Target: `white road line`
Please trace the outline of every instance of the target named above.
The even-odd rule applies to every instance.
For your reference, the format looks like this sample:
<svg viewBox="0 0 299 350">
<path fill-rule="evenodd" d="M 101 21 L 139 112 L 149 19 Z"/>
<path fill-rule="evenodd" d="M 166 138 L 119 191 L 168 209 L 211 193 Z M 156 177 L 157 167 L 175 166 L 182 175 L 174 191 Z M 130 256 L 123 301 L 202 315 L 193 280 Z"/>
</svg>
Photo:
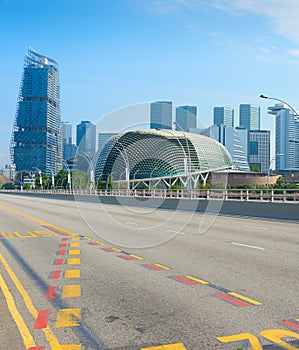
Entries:
<svg viewBox="0 0 299 350">
<path fill-rule="evenodd" d="M 166 230 L 167 232 L 176 233 L 174 234 L 178 234 L 181 232 L 172 230 Z"/>
<path fill-rule="evenodd" d="M 261 247 L 253 246 L 240 243 L 233 242 L 229 242 L 234 245 L 242 246 L 255 249 L 261 250 L 265 250 L 265 248 Z"/>
<path fill-rule="evenodd" d="M 137 223 L 131 222 L 126 222 L 126 224 L 135 225 L 139 225 Z"/>
</svg>

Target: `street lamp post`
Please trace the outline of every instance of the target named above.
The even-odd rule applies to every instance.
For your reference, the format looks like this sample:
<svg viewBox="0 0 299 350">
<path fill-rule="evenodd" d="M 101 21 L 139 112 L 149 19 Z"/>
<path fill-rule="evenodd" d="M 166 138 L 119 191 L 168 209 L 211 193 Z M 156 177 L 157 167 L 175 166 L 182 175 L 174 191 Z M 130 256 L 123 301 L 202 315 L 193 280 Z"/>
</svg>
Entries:
<svg viewBox="0 0 299 350">
<path fill-rule="evenodd" d="M 277 98 L 265 96 L 266 95 L 260 95 L 260 98 L 265 99 L 267 99 L 281 102 L 288 106 L 294 113 L 295 118 L 298 119 L 299 119 L 299 115 L 297 111 L 288 103 L 283 100 Z"/>
<path fill-rule="evenodd" d="M 125 157 L 122 151 L 119 147 L 114 144 L 113 147 L 115 147 L 120 153 L 125 163 L 125 170 L 127 186 L 127 190 L 130 190 L 130 177 L 129 160 L 127 153 Z M 123 145 L 118 141 L 117 142 L 121 144 L 124 151 L 125 151 L 125 149 Z"/>
<path fill-rule="evenodd" d="M 271 166 L 272 162 L 277 158 L 275 157 L 281 157 L 285 155 L 283 154 L 275 154 L 272 158 L 269 165 L 267 177 L 267 191 L 268 193 L 269 186 L 269 182 L 270 176 Z"/>
<path fill-rule="evenodd" d="M 67 169 L 68 174 L 67 178 L 67 182 L 69 187 L 70 192 L 72 190 L 71 177 L 71 172 L 69 167 L 66 161 L 63 159 L 63 163 Z"/>
</svg>

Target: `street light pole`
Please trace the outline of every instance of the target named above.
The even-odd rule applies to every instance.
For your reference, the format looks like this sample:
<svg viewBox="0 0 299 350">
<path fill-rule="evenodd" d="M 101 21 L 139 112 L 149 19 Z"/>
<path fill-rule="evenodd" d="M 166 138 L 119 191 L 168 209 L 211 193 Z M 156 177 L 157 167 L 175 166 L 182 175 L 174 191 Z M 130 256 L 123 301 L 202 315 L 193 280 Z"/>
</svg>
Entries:
<svg viewBox="0 0 299 350">
<path fill-rule="evenodd" d="M 297 111 L 288 103 L 283 100 L 277 98 L 265 96 L 266 95 L 260 95 L 260 98 L 265 99 L 267 99 L 281 102 L 288 106 L 294 113 L 295 119 L 299 119 L 299 115 Z"/>
</svg>

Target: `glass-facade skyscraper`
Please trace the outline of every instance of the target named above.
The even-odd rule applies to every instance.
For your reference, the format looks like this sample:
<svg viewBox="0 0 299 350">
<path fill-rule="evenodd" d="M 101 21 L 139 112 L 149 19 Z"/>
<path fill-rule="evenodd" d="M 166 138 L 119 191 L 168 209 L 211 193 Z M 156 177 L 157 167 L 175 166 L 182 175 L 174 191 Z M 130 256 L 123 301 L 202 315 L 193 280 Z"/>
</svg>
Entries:
<svg viewBox="0 0 299 350">
<path fill-rule="evenodd" d="M 153 129 L 172 129 L 172 102 L 170 101 L 159 101 L 155 102 L 150 103 L 150 128 Z"/>
<path fill-rule="evenodd" d="M 239 109 L 239 123 L 240 127 L 246 128 L 248 130 L 260 130 L 260 107 L 255 105 L 249 104 L 240 104 Z"/>
<path fill-rule="evenodd" d="M 12 161 L 16 166 L 16 171 L 29 171 L 40 170 L 48 175 L 52 173 L 56 173 L 62 168 L 62 148 L 61 125 L 60 106 L 59 73 L 57 61 L 42 55 L 29 48 L 28 52 L 25 56 L 24 65 L 13 131 L 11 146 L 11 155 Z"/>
<path fill-rule="evenodd" d="M 177 125 L 176 126 L 176 130 L 181 131 L 179 130 L 189 131 L 189 129 L 192 129 L 197 128 L 197 107 L 195 106 L 185 105 L 187 106 L 180 106 L 176 108 L 176 121 Z"/>
<path fill-rule="evenodd" d="M 229 107 L 214 107 L 213 112 L 213 117 L 214 125 L 220 126 L 221 125 L 227 126 L 230 127 L 234 127 L 234 109 L 233 109 Z"/>
<path fill-rule="evenodd" d="M 95 154 L 96 148 L 96 125 L 93 124 L 89 121 L 81 121 L 81 123 L 77 125 L 76 132 L 76 144 L 78 147 L 79 152 L 83 152 L 88 154 L 88 155 L 92 156 Z"/>
</svg>

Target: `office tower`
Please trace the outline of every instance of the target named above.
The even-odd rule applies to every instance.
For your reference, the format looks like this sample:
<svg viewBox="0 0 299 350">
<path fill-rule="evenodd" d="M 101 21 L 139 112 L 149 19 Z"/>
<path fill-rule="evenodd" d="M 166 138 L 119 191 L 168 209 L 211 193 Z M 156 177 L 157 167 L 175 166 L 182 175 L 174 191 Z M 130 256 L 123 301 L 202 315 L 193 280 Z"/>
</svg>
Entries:
<svg viewBox="0 0 299 350">
<path fill-rule="evenodd" d="M 155 129 L 172 129 L 172 102 L 170 101 L 158 101 L 150 104 L 150 128 Z"/>
<path fill-rule="evenodd" d="M 213 138 L 225 146 L 229 152 L 232 158 L 232 163 L 235 169 L 245 171 L 249 171 L 249 165 L 247 161 L 247 141 L 248 133 L 247 129 L 236 129 L 222 125 L 218 126 L 217 125 L 213 125 L 205 131 L 201 133 Z"/>
<path fill-rule="evenodd" d="M 96 145 L 96 126 L 89 121 L 81 121 L 81 123 L 77 125 L 76 146 L 77 144 L 79 152 L 83 152 L 88 154 L 88 155 L 92 157 L 95 153 Z"/>
<path fill-rule="evenodd" d="M 269 168 L 270 158 L 270 130 L 255 130 L 257 131 L 252 130 L 249 134 L 249 161 L 250 169 L 254 165 L 258 166 L 258 167 L 262 173 L 267 173 Z"/>
<path fill-rule="evenodd" d="M 56 61 L 40 54 L 29 48 L 28 52 L 25 56 L 24 65 L 14 125 L 11 146 L 11 155 L 12 161 L 16 166 L 17 171 L 38 169 L 47 174 L 56 173 L 61 169 L 62 159 L 61 123 L 60 110 L 59 81 L 59 76 L 58 65 Z"/>
<path fill-rule="evenodd" d="M 98 147 L 97 151 L 100 152 L 101 152 L 107 142 L 112 136 L 116 135 L 116 133 L 98 133 Z"/>
<path fill-rule="evenodd" d="M 294 113 L 287 105 L 279 103 L 272 107 L 268 107 L 268 113 L 276 116 L 275 127 L 275 166 L 276 170 L 299 169 L 299 120 L 295 117 Z"/>
<path fill-rule="evenodd" d="M 218 125 L 218 126 L 222 125 L 230 127 L 234 127 L 234 109 L 227 107 L 214 107 L 213 112 L 214 125 Z"/>
<path fill-rule="evenodd" d="M 187 106 L 180 106 L 176 108 L 176 130 L 181 131 L 179 130 L 189 131 L 192 127 L 192 129 L 197 128 L 197 107 L 195 106 L 191 106 L 185 105 Z"/>
<path fill-rule="evenodd" d="M 255 105 L 249 104 L 240 104 L 239 111 L 239 124 L 240 126 L 249 130 L 260 130 L 260 107 Z"/>
<path fill-rule="evenodd" d="M 62 137 L 63 145 L 68 144 L 72 144 L 72 124 L 71 124 L 68 122 L 62 122 Z"/>
</svg>

